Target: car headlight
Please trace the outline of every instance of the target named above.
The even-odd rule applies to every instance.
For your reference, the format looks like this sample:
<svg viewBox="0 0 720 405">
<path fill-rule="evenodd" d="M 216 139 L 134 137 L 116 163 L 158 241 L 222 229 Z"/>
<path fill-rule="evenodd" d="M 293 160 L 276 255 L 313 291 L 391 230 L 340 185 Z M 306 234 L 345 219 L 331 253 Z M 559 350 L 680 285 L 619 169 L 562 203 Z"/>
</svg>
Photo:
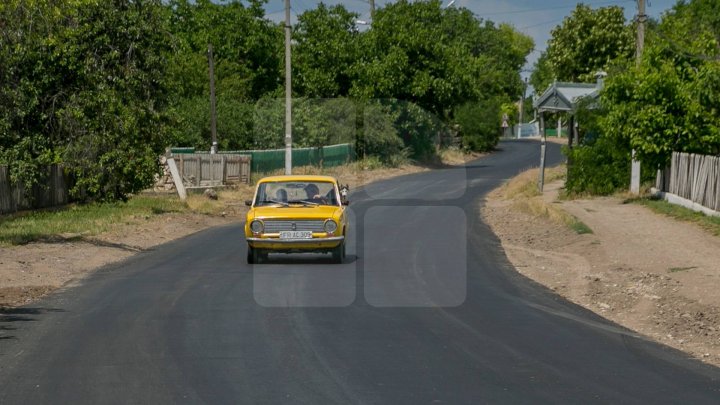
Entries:
<svg viewBox="0 0 720 405">
<path fill-rule="evenodd" d="M 337 224 L 334 220 L 330 219 L 324 222 L 324 228 L 327 233 L 334 233 L 337 229 L 338 225 Z"/>
<path fill-rule="evenodd" d="M 263 232 L 264 228 L 264 225 L 262 221 L 258 220 L 253 220 L 250 225 L 250 228 L 253 233 L 259 233 Z"/>
</svg>

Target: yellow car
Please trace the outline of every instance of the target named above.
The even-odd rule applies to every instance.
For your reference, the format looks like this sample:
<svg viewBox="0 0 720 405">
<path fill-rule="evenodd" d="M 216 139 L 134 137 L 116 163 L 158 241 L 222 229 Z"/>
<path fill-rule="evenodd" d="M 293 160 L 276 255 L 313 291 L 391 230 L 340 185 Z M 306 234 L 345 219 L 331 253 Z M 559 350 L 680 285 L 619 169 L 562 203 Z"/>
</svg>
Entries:
<svg viewBox="0 0 720 405">
<path fill-rule="evenodd" d="M 345 257 L 345 238 L 347 230 L 347 220 L 345 214 L 347 186 L 340 186 L 335 178 L 327 176 L 290 175 L 265 177 L 258 182 L 253 200 L 244 202 L 251 207 L 247 215 L 244 231 L 248 245 L 247 261 L 252 264 L 268 258 L 268 253 L 297 253 L 312 252 L 331 253 L 335 263 L 342 263 Z"/>
</svg>

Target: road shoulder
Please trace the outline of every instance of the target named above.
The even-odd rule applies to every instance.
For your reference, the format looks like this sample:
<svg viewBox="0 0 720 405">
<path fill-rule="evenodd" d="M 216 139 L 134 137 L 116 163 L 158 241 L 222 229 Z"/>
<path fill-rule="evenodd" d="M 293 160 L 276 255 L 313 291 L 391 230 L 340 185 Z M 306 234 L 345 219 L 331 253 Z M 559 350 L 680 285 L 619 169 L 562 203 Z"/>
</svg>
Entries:
<svg viewBox="0 0 720 405">
<path fill-rule="evenodd" d="M 489 194 L 481 210 L 483 219 L 500 239 L 508 259 L 520 273 L 548 287 L 560 295 L 617 323 L 698 358 L 708 363 L 720 366 L 720 252 L 720 239 L 693 224 L 678 221 L 655 213 L 641 205 L 624 203 L 621 199 L 611 197 L 558 201 L 557 196 L 562 180 L 551 183 L 541 197 L 545 202 L 570 214 L 589 227 L 593 233 L 580 234 L 560 222 L 517 209 L 517 201 L 506 199 L 498 189 Z"/>
</svg>

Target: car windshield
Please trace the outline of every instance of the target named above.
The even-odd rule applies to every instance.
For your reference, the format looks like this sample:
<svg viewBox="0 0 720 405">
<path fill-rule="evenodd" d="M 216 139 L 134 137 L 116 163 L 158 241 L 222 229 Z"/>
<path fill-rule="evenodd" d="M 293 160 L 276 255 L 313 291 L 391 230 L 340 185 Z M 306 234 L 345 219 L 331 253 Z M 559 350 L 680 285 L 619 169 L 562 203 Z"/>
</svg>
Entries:
<svg viewBox="0 0 720 405">
<path fill-rule="evenodd" d="M 302 205 L 306 206 L 329 205 L 340 205 L 338 199 L 334 183 L 330 182 L 316 181 L 284 181 L 280 182 L 264 182 L 259 185 L 255 202 L 255 206 L 265 206 L 270 205 L 285 206 Z"/>
</svg>

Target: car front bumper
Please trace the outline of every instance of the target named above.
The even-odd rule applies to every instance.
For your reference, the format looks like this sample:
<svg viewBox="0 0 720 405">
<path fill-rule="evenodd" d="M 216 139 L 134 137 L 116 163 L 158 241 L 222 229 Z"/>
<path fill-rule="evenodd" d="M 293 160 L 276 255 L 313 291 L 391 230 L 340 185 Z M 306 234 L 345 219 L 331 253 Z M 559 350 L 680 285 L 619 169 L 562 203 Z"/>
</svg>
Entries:
<svg viewBox="0 0 720 405">
<path fill-rule="evenodd" d="M 343 242 L 345 238 L 344 236 L 338 236 L 334 237 L 319 237 L 308 239 L 298 239 L 282 240 L 276 237 L 268 237 L 264 238 L 252 237 L 246 237 L 248 244 L 253 248 L 280 251 L 322 251 L 335 248 Z"/>
</svg>

